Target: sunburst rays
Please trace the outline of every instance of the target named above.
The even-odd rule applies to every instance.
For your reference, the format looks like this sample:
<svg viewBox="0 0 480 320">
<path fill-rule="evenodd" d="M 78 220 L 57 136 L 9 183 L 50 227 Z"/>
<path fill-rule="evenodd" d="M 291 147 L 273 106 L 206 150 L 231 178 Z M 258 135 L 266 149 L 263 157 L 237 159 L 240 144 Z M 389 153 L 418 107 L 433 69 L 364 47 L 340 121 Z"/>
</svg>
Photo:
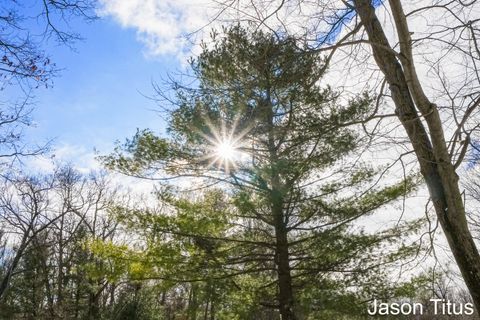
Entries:
<svg viewBox="0 0 480 320">
<path fill-rule="evenodd" d="M 215 126 L 211 121 L 206 120 L 206 124 L 209 129 L 209 133 L 199 132 L 200 135 L 206 140 L 205 153 L 200 159 L 201 161 L 205 160 L 209 160 L 207 168 L 215 167 L 223 170 L 227 175 L 238 169 L 238 165 L 245 160 L 248 156 L 247 152 L 245 151 L 247 143 L 245 137 L 252 127 L 248 127 L 240 131 L 237 128 L 239 119 L 238 116 L 228 128 L 224 121 L 221 122 L 220 126 Z"/>
</svg>

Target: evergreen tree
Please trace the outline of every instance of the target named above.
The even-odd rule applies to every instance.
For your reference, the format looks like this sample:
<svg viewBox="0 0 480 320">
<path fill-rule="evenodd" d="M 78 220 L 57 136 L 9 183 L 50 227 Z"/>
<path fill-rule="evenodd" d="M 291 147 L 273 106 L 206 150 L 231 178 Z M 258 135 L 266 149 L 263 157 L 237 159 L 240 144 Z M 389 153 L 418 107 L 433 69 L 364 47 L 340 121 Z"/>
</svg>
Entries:
<svg viewBox="0 0 480 320">
<path fill-rule="evenodd" d="M 416 248 L 402 247 L 400 253 L 382 254 L 388 241 L 398 241 L 400 234 L 412 229 L 413 225 L 385 230 L 376 234 L 368 234 L 353 226 L 353 222 L 374 212 L 379 208 L 412 190 L 414 186 L 412 177 L 390 186 L 373 187 L 372 180 L 378 170 L 360 165 L 349 165 L 348 158 L 363 145 L 362 134 L 353 126 L 366 119 L 373 110 L 373 99 L 365 94 L 346 101 L 328 86 L 322 88 L 319 84 L 326 67 L 319 54 L 304 51 L 294 38 L 260 31 L 250 32 L 238 26 L 225 30 L 224 36 L 213 33 L 213 47 L 204 46 L 204 51 L 190 63 L 199 86 L 190 89 L 175 83 L 175 109 L 171 113 L 168 139 L 162 139 L 149 130 L 139 131 L 133 139 L 118 147 L 113 155 L 104 158 L 106 165 L 131 175 L 155 178 L 157 173 L 180 177 L 189 176 L 212 179 L 225 185 L 230 200 L 213 202 L 208 196 L 199 203 L 175 199 L 172 206 L 176 212 L 175 218 L 146 213 L 147 219 L 138 212 L 128 218 L 138 227 L 151 223 L 152 232 L 171 233 L 192 239 L 204 263 L 202 276 L 206 279 L 220 279 L 250 274 L 256 294 L 256 303 L 279 310 L 282 319 L 330 317 L 334 314 L 348 312 L 367 288 L 372 289 L 378 279 L 379 267 L 412 252 Z M 213 230 L 210 214 L 229 218 L 222 225 L 221 232 Z M 160 246 L 165 239 L 160 237 L 156 243 Z M 209 227 L 199 229 L 207 220 Z M 184 230 L 186 222 L 191 230 Z"/>
</svg>

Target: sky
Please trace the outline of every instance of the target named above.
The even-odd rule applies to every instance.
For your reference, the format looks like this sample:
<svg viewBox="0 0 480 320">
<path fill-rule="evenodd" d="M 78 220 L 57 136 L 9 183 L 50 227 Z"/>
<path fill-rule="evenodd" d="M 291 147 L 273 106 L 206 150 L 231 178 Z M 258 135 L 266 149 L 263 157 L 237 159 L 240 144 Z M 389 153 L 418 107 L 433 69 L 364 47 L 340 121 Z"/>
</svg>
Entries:
<svg viewBox="0 0 480 320">
<path fill-rule="evenodd" d="M 36 126 L 26 132 L 26 140 L 33 144 L 53 140 L 54 154 L 58 160 L 72 162 L 78 165 L 95 166 L 93 149 L 105 154 L 112 150 L 115 141 L 131 137 L 137 129 L 148 128 L 160 133 L 164 133 L 166 125 L 154 111 L 159 107 L 147 97 L 155 94 L 152 82 L 160 82 L 172 73 L 185 70 L 187 58 L 199 51 L 199 47 L 190 45 L 190 41 L 197 43 L 204 34 L 196 31 L 203 29 L 208 32 L 212 27 L 218 27 L 220 20 L 210 24 L 210 19 L 219 8 L 215 0 L 100 0 L 96 13 L 100 19 L 90 23 L 78 18 L 69 20 L 68 30 L 78 33 L 84 39 L 74 43 L 74 49 L 58 44 L 51 39 L 45 42 L 45 50 L 60 70 L 51 88 L 41 88 L 33 91 L 35 110 L 32 116 Z M 27 0 L 20 3 L 20 13 L 32 15 L 41 5 L 40 0 Z M 31 19 L 29 29 L 40 31 L 46 21 Z M 285 7 L 284 16 L 295 17 L 290 8 Z M 45 166 L 45 159 L 33 159 L 34 164 Z M 59 24 L 62 29 L 67 27 L 63 24 Z M 187 40 L 185 35 L 193 35 Z"/>
<path fill-rule="evenodd" d="M 137 128 L 148 128 L 156 132 L 165 133 L 166 123 L 154 112 L 160 108 L 156 103 L 147 97 L 155 94 L 152 82 L 162 82 L 168 75 L 185 71 L 187 59 L 199 51 L 199 47 L 190 45 L 192 41 L 198 44 L 203 32 L 196 32 L 206 26 L 207 31 L 220 23 L 209 24 L 208 16 L 213 13 L 214 0 L 99 0 L 96 14 L 101 18 L 90 23 L 78 18 L 69 19 L 68 26 L 58 21 L 58 26 L 64 30 L 78 33 L 83 39 L 74 43 L 72 48 L 57 43 L 52 39 L 44 40 L 44 49 L 60 71 L 51 88 L 40 88 L 33 91 L 35 108 L 32 116 L 35 126 L 27 130 L 25 140 L 32 144 L 42 144 L 47 141 L 52 141 L 53 153 L 57 162 L 69 162 L 77 166 L 97 168 L 98 164 L 94 160 L 94 148 L 101 154 L 109 154 L 117 140 L 122 141 L 133 136 Z M 28 0 L 15 4 L 20 14 L 30 18 L 38 13 L 42 3 L 38 0 Z M 52 168 L 50 160 L 42 158 L 31 158 L 29 164 L 35 170 Z M 27 19 L 27 29 L 40 33 L 46 22 L 40 19 Z M 18 98 L 18 92 L 10 90 L 10 101 Z"/>
<path fill-rule="evenodd" d="M 109 16 L 91 23 L 80 23 L 75 28 L 85 39 L 76 43 L 74 50 L 64 46 L 52 45 L 48 50 L 53 60 L 61 70 L 59 76 L 55 78 L 53 88 L 37 89 L 34 93 L 35 110 L 32 117 L 37 126 L 28 132 L 28 139 L 37 142 L 53 139 L 54 146 L 60 151 L 67 148 L 74 152 L 77 157 L 79 152 L 91 154 L 94 148 L 104 153 L 110 151 L 115 140 L 122 140 L 133 135 L 136 129 L 147 127 L 160 132 L 164 130 L 165 125 L 153 110 L 157 108 L 154 102 L 143 95 L 154 95 L 152 81 L 161 81 L 168 72 L 174 72 L 180 68 L 179 59 L 173 55 L 166 54 L 159 56 L 151 55 L 139 39 L 135 30 L 122 27 Z M 71 162 L 75 159 L 65 159 Z"/>
<path fill-rule="evenodd" d="M 166 124 L 154 111 L 159 109 L 158 105 L 146 96 L 155 96 L 152 82 L 161 82 L 170 74 L 185 70 L 187 59 L 191 54 L 184 35 L 198 29 L 203 23 L 203 12 L 209 7 L 200 1 L 189 7 L 189 1 L 176 1 L 100 0 L 96 13 L 101 18 L 90 23 L 78 18 L 70 19 L 67 30 L 80 34 L 82 40 L 74 42 L 73 48 L 59 44 L 53 39 L 46 39 L 44 50 L 60 70 L 50 88 L 39 88 L 32 91 L 34 110 L 32 117 L 35 126 L 26 130 L 25 141 L 32 144 L 42 144 L 47 141 L 52 141 L 52 153 L 59 162 L 70 162 L 81 167 L 98 167 L 94 159 L 94 148 L 101 154 L 109 153 L 117 140 L 122 141 L 133 136 L 137 128 L 148 128 L 161 134 L 165 132 Z M 38 9 L 39 0 L 28 0 L 19 4 L 19 14 L 32 17 L 32 12 Z M 34 34 L 43 28 L 45 22 L 40 19 L 26 20 L 29 31 Z M 21 98 L 17 88 L 9 88 L 3 92 L 3 100 L 13 101 Z M 35 169 L 47 169 L 49 160 L 36 158 L 28 160 Z"/>
<path fill-rule="evenodd" d="M 85 39 L 75 43 L 74 50 L 65 46 L 50 43 L 47 49 L 55 63 L 62 69 L 58 77 L 54 79 L 54 87 L 46 89 L 42 88 L 35 91 L 35 111 L 32 117 L 37 126 L 28 131 L 28 141 L 39 143 L 53 139 L 53 151 L 45 158 L 31 158 L 29 165 L 36 171 L 41 170 L 48 171 L 54 167 L 50 158 L 54 153 L 54 160 L 60 163 L 68 162 L 84 172 L 101 167 L 95 159 L 95 149 L 100 155 L 105 155 L 112 151 L 115 141 L 122 141 L 133 136 L 136 130 L 147 128 L 159 133 L 165 133 L 166 124 L 155 111 L 160 108 L 155 102 L 145 97 L 156 94 L 151 82 L 160 82 L 170 74 L 185 70 L 187 57 L 198 48 L 188 46 L 183 35 L 193 32 L 206 25 L 209 5 L 206 1 L 197 1 L 195 6 L 185 0 L 172 1 L 168 0 L 103 0 L 97 12 L 101 19 L 88 24 L 81 20 L 72 20 L 71 29 L 79 33 Z"/>
<path fill-rule="evenodd" d="M 39 143 L 52 139 L 57 159 L 75 162 L 85 162 L 87 158 L 90 165 L 94 166 L 93 150 L 97 149 L 102 155 L 111 151 L 115 141 L 131 137 L 138 128 L 148 128 L 163 134 L 166 125 L 154 111 L 159 107 L 147 97 L 155 94 L 152 82 L 160 82 L 172 73 L 184 70 L 187 58 L 198 51 L 198 46 L 190 46 L 184 35 L 193 34 L 192 41 L 198 42 L 205 34 L 197 31 L 203 28 L 207 32 L 213 27 L 218 27 L 221 22 L 208 23 L 218 9 L 214 0 L 99 0 L 97 13 L 101 18 L 89 24 L 79 18 L 69 21 L 70 29 L 80 34 L 84 40 L 76 42 L 74 50 L 51 41 L 46 43 L 46 51 L 61 70 L 52 88 L 39 89 L 34 92 L 35 111 L 32 116 L 37 126 L 27 132 L 27 141 Z M 280 20 L 291 21 L 287 26 L 291 32 L 302 32 L 311 10 L 319 10 L 316 6 L 312 8 L 303 7 L 301 13 L 286 5 L 278 15 Z M 356 66 L 348 71 L 356 74 L 349 78 L 358 79 L 368 74 L 364 69 L 368 66 Z M 337 86 L 336 81 L 345 81 L 346 77 L 331 72 L 330 84 Z M 39 0 L 27 0 L 22 3 L 27 11 L 30 3 L 38 6 Z M 267 16 L 276 8 L 257 8 Z M 249 15 L 245 8 L 241 14 Z M 339 72 L 346 71 L 340 66 Z M 229 16 L 228 12 L 224 12 L 225 17 Z"/>
</svg>

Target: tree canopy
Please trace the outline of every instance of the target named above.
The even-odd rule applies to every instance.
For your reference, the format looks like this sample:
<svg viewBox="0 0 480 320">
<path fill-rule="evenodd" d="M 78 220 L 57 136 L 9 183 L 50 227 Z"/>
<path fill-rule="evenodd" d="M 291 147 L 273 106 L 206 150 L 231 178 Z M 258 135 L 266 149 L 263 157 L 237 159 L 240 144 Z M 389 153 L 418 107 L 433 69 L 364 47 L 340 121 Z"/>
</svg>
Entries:
<svg viewBox="0 0 480 320">
<path fill-rule="evenodd" d="M 171 113 L 169 131 L 171 138 L 163 139 L 148 131 L 141 131 L 114 154 L 103 159 L 107 165 L 126 173 L 148 177 L 160 170 L 162 175 L 202 177 L 223 185 L 230 200 L 224 205 L 186 205 L 180 200 L 174 200 L 172 219 L 168 212 L 158 215 L 147 213 L 124 214 L 124 219 L 133 220 L 132 226 L 151 229 L 153 233 L 165 233 L 194 239 L 193 245 L 202 251 L 200 263 L 211 256 L 216 270 L 212 279 L 254 274 L 265 291 L 260 299 L 262 305 L 278 308 L 283 319 L 297 319 L 303 314 L 315 317 L 328 310 L 320 301 L 351 299 L 379 281 L 377 277 L 380 267 L 407 256 L 418 248 L 404 246 L 400 255 L 393 248 L 390 254 L 379 253 L 403 233 L 413 231 L 416 224 L 407 224 L 401 228 L 386 229 L 376 234 L 368 234 L 352 227 L 352 222 L 410 192 L 415 186 L 414 177 L 383 187 L 374 185 L 375 169 L 361 165 L 349 166 L 347 159 L 365 142 L 354 126 L 372 113 L 374 99 L 365 93 L 342 104 L 339 93 L 327 86 L 321 88 L 318 83 L 326 68 L 320 54 L 306 52 L 295 39 L 257 31 L 251 32 L 237 26 L 225 30 L 225 34 L 213 36 L 216 40 L 211 47 L 204 46 L 204 51 L 190 64 L 199 86 L 191 89 L 176 83 L 176 107 Z M 205 223 L 216 221 L 214 217 L 225 219 L 219 235 L 214 229 L 197 229 Z M 349 282 L 360 288 L 356 292 L 348 292 Z M 220 211 L 211 213 L 208 206 Z"/>
</svg>

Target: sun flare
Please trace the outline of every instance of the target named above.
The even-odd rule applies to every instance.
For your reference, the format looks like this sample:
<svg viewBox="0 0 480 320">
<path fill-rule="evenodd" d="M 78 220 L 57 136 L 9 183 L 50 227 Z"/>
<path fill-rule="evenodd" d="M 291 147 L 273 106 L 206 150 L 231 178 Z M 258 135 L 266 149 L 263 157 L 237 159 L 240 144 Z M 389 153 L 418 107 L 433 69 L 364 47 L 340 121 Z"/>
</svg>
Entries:
<svg viewBox="0 0 480 320">
<path fill-rule="evenodd" d="M 213 141 L 210 147 L 211 151 L 211 156 L 210 154 L 211 161 L 210 165 L 214 165 L 223 169 L 227 173 L 237 168 L 237 164 L 241 159 L 241 155 L 240 146 L 239 142 L 231 138 L 225 137 Z"/>
<path fill-rule="evenodd" d="M 229 128 L 224 124 L 220 125 L 220 127 L 215 126 L 209 121 L 205 121 L 210 130 L 210 134 L 200 133 L 207 142 L 204 156 L 200 159 L 209 161 L 208 167 L 216 167 L 223 170 L 227 174 L 237 170 L 239 165 L 247 159 L 248 155 L 244 150 L 246 146 L 245 135 L 249 132 L 250 128 L 245 128 L 239 131 L 236 126 L 237 122 L 236 120 Z"/>
<path fill-rule="evenodd" d="M 227 139 L 224 140 L 219 142 L 215 147 L 215 152 L 217 156 L 225 161 L 234 161 L 236 157 L 237 152 L 238 152 L 234 144 L 231 140 Z"/>
</svg>

